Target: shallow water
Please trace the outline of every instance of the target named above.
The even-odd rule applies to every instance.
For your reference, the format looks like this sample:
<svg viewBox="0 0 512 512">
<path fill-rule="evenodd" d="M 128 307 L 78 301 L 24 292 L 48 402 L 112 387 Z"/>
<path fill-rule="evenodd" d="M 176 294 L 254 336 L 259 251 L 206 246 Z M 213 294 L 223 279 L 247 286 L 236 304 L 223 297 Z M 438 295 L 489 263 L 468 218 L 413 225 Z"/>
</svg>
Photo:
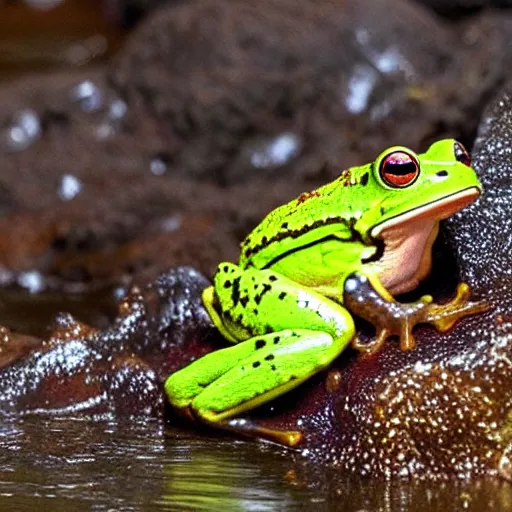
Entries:
<svg viewBox="0 0 512 512">
<path fill-rule="evenodd" d="M 385 482 L 347 477 L 340 471 L 330 471 L 296 461 L 287 453 L 272 446 L 230 439 L 204 436 L 199 438 L 164 427 L 157 421 L 126 421 L 121 424 L 105 420 L 67 419 L 43 419 L 34 416 L 15 420 L 6 419 L 0 423 L 0 510 L 97 510 L 240 510 L 257 511 L 313 509 L 326 510 L 395 512 L 410 510 L 420 511 L 463 510 L 509 510 L 512 505 L 512 488 L 506 483 L 496 480 L 481 482 L 440 484 L 415 482 Z"/>
<path fill-rule="evenodd" d="M 156 422 L 128 422 L 122 425 L 106 421 L 42 419 L 33 417 L 17 421 L 7 421 L 0 426 L 0 508 L 4 510 L 14 506 L 30 508 L 37 503 L 61 510 L 69 508 L 103 510 L 131 510 L 143 508 L 177 510 L 281 510 L 317 500 L 313 492 L 294 488 L 284 479 L 290 467 L 288 459 L 252 443 L 204 438 L 198 439 L 181 434 L 164 434 L 162 425 Z"/>
<path fill-rule="evenodd" d="M 52 325 L 56 315 L 60 312 L 68 312 L 84 323 L 99 328 L 105 328 L 115 316 L 117 311 L 116 303 L 112 291 L 106 290 L 78 295 L 65 295 L 53 292 L 45 292 L 33 294 L 23 289 L 10 288 L 0 290 L 0 325 L 5 325 L 15 331 L 43 338 L 47 338 L 52 329 Z"/>
</svg>

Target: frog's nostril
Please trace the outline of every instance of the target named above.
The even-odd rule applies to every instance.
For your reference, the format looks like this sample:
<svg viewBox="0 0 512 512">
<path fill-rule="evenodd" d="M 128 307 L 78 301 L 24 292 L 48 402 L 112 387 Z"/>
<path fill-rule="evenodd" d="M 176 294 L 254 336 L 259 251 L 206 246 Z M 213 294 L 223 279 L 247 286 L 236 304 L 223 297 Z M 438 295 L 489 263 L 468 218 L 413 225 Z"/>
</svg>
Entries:
<svg viewBox="0 0 512 512">
<path fill-rule="evenodd" d="M 442 171 L 438 171 L 436 174 L 437 177 L 447 177 L 448 175 L 448 171 L 446 170 L 440 170 Z"/>
</svg>

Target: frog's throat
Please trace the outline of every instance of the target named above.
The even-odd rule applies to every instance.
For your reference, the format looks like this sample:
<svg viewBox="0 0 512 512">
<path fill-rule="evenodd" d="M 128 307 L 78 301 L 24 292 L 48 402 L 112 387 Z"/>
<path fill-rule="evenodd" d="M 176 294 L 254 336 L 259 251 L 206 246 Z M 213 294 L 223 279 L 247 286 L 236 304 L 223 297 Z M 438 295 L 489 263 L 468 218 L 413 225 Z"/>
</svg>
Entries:
<svg viewBox="0 0 512 512">
<path fill-rule="evenodd" d="M 371 233 L 372 237 L 380 239 L 384 242 L 384 250 L 380 257 L 368 264 L 370 272 L 377 274 L 384 287 L 393 295 L 407 292 L 416 288 L 420 281 L 426 277 L 430 271 L 432 259 L 432 246 L 438 233 L 439 221 L 452 215 L 475 200 L 479 193 L 479 188 L 472 187 L 422 206 L 387 221 L 374 228 Z"/>
</svg>

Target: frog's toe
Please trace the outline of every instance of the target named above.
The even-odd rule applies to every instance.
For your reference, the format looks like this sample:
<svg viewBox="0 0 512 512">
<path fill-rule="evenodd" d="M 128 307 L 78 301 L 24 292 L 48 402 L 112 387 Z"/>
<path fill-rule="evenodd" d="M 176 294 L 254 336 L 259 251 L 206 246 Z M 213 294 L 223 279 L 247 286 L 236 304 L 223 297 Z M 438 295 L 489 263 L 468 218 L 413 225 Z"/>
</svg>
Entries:
<svg viewBox="0 0 512 512">
<path fill-rule="evenodd" d="M 449 302 L 445 304 L 433 304 L 428 307 L 424 321 L 433 325 L 441 332 L 451 329 L 458 320 L 466 316 L 484 312 L 488 310 L 490 306 L 486 301 L 473 301 L 469 300 L 471 295 L 470 286 L 466 283 L 460 283 L 457 288 L 456 296 Z"/>
<path fill-rule="evenodd" d="M 375 339 L 369 342 L 362 342 L 358 336 L 355 336 L 351 343 L 352 348 L 366 354 L 372 354 L 378 351 L 383 345 L 386 341 L 388 337 L 392 334 L 388 329 L 384 328 L 380 328 L 377 332 Z"/>
<path fill-rule="evenodd" d="M 217 422 L 216 426 L 220 426 L 225 429 L 236 432 L 238 434 L 265 439 L 290 447 L 294 447 L 300 444 L 304 437 L 302 431 L 290 430 L 281 430 L 268 428 L 258 425 L 250 420 L 235 418 L 219 424 Z"/>
</svg>

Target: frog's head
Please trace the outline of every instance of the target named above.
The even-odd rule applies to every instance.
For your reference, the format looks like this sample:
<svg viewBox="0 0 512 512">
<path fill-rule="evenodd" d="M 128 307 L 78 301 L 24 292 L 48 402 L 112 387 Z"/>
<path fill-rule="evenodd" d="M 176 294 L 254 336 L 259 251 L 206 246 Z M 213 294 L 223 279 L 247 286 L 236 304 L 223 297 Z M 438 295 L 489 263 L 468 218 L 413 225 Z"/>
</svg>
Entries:
<svg viewBox="0 0 512 512">
<path fill-rule="evenodd" d="M 481 192 L 481 186 L 475 173 L 471 166 L 471 159 L 465 148 L 458 142 L 452 139 L 446 139 L 434 143 L 427 152 L 419 155 L 404 147 L 392 147 L 381 154 L 373 164 L 374 179 L 385 191 L 381 205 L 379 221 L 371 228 L 371 237 L 378 238 L 387 230 L 394 226 L 405 223 L 411 220 L 416 221 L 424 218 L 439 220 L 449 217 L 475 200 Z"/>
<path fill-rule="evenodd" d="M 384 252 L 374 264 L 383 284 L 393 293 L 400 293 L 414 288 L 419 280 L 425 277 L 430 269 L 432 243 L 437 235 L 439 221 L 452 215 L 474 201 L 481 192 L 481 186 L 471 164 L 470 156 L 460 143 L 452 139 L 446 139 L 434 143 L 425 153 L 418 155 L 409 149 L 402 147 L 393 147 L 385 151 L 377 158 L 372 167 L 374 186 L 380 188 L 381 199 L 377 216 L 371 223 L 368 230 L 369 237 L 384 241 Z"/>
</svg>

